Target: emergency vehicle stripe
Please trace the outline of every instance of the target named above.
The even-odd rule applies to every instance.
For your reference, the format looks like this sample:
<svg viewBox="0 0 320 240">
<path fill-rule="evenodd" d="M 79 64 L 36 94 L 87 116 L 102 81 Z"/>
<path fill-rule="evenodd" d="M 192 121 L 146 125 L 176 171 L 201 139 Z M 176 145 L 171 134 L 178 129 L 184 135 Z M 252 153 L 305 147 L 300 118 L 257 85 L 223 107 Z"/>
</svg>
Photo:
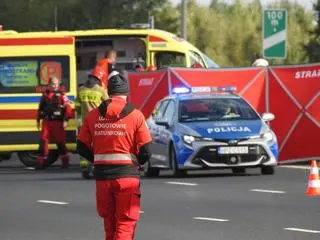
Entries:
<svg viewBox="0 0 320 240">
<path fill-rule="evenodd" d="M 40 132 L 0 132 L 0 145 L 10 145 L 29 144 L 38 144 L 39 142 L 40 136 Z M 71 130 L 70 131 L 66 131 L 66 142 L 69 143 L 75 143 L 76 141 L 76 132 Z"/>
<path fill-rule="evenodd" d="M 0 46 L 4 46 L 19 45 L 21 46 L 26 45 L 70 45 L 74 43 L 74 42 L 73 38 L 69 37 L 62 37 L 56 38 L 58 37 L 54 38 L 12 38 L 0 39 Z"/>
<path fill-rule="evenodd" d="M 37 115 L 37 110 L 26 110 L 20 109 L 22 110 L 0 110 L 0 120 L 8 120 L 25 119 L 23 120 L 32 119 L 36 119 Z"/>
<path fill-rule="evenodd" d="M 113 161 L 115 160 L 126 161 L 130 160 L 128 161 L 136 160 L 136 157 L 132 154 L 121 154 L 117 153 L 119 154 L 95 154 L 94 157 L 94 161 Z"/>
<path fill-rule="evenodd" d="M 33 119 L 35 120 L 37 116 L 37 110 L 16 109 L 14 110 L 0 110 L 0 120 L 21 120 Z M 74 114 L 73 112 L 72 118 L 74 118 Z"/>
<path fill-rule="evenodd" d="M 148 40 L 151 42 L 168 42 L 164 39 L 156 36 L 151 35 L 149 35 Z"/>
<path fill-rule="evenodd" d="M 0 103 L 39 103 L 40 99 L 40 96 L 6 96 L 1 96 L 0 99 Z M 75 100 L 75 96 L 68 96 L 68 98 L 72 101 L 74 101 Z"/>
</svg>

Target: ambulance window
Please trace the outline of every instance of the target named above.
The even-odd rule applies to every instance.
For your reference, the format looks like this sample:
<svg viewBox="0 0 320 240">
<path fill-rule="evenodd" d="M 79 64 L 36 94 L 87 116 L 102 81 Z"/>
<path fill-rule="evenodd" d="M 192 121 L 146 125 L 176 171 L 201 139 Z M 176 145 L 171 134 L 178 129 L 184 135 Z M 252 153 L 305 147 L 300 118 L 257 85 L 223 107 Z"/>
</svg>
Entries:
<svg viewBox="0 0 320 240">
<path fill-rule="evenodd" d="M 176 52 L 157 52 L 155 55 L 155 60 L 157 68 L 158 69 L 170 67 L 185 67 L 186 65 L 186 59 L 185 54 Z"/>
<path fill-rule="evenodd" d="M 206 55 L 202 53 L 202 55 L 204 59 L 204 60 L 206 63 L 208 68 L 219 68 L 219 66 L 210 58 Z"/>
<path fill-rule="evenodd" d="M 96 62 L 97 58 L 97 54 L 94 52 L 89 52 L 87 53 L 78 53 L 77 56 L 77 70 L 86 70 L 86 71 L 93 68 Z"/>
<path fill-rule="evenodd" d="M 205 67 L 204 61 L 202 59 L 200 55 L 195 52 L 191 51 L 189 51 L 189 55 L 190 65 L 191 67 L 197 64 L 201 64 L 203 68 L 204 67 Z"/>
<path fill-rule="evenodd" d="M 50 77 L 57 76 L 61 80 L 61 84 L 65 87 L 65 91 L 69 91 L 70 85 L 70 61 L 68 56 L 37 56 L 33 57 L 8 57 L 0 58 L 0 93 L 34 93 L 39 92 L 39 89 L 46 86 Z"/>
</svg>

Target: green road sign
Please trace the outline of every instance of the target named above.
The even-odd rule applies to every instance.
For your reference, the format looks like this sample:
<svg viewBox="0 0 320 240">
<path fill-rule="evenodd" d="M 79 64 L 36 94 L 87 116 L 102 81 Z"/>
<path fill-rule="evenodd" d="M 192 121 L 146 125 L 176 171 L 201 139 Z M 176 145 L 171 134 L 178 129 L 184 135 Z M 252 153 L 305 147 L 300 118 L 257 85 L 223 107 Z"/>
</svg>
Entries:
<svg viewBox="0 0 320 240">
<path fill-rule="evenodd" d="M 287 32 L 287 10 L 283 9 L 265 9 L 263 12 L 263 54 L 264 58 L 286 58 Z"/>
</svg>

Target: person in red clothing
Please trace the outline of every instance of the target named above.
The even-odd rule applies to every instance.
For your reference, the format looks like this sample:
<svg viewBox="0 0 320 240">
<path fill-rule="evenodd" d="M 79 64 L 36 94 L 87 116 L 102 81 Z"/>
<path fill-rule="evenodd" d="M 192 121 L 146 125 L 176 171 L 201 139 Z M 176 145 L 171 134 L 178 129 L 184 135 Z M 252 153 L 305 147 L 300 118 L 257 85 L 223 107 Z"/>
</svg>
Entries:
<svg viewBox="0 0 320 240">
<path fill-rule="evenodd" d="M 104 219 L 105 237 L 106 240 L 131 240 L 134 238 L 135 228 L 140 215 L 140 193 L 139 166 L 148 161 L 151 155 L 150 148 L 151 136 L 144 117 L 140 111 L 134 108 L 132 104 L 127 102 L 127 96 L 129 92 L 128 82 L 126 78 L 118 72 L 114 71 L 110 75 L 108 82 L 108 93 L 111 98 L 105 101 L 97 108 L 88 113 L 81 128 L 77 143 L 77 147 L 79 154 L 94 163 L 95 168 L 96 186 L 96 195 L 97 213 Z"/>
<path fill-rule="evenodd" d="M 58 78 L 54 77 L 49 79 L 48 88 L 44 91 L 39 104 L 37 120 L 37 126 L 40 130 L 40 121 L 42 118 L 42 124 L 40 138 L 39 148 L 40 156 L 37 157 L 37 161 L 36 165 L 37 169 L 41 169 L 45 167 L 47 158 L 49 152 L 48 145 L 52 138 L 57 145 L 59 154 L 61 158 L 62 162 L 62 168 L 68 168 L 69 164 L 69 158 L 66 147 L 66 134 L 65 129 L 68 124 L 68 119 L 72 116 L 72 111 L 70 106 L 68 97 L 59 89 L 59 84 L 60 82 Z"/>
<path fill-rule="evenodd" d="M 115 49 L 111 49 L 106 52 L 105 58 L 100 59 L 96 64 L 94 68 L 101 68 L 105 69 L 106 73 L 102 79 L 102 86 L 106 88 L 107 88 L 108 82 L 108 76 L 114 69 L 114 65 L 116 61 L 117 57 L 117 53 Z M 93 70 L 94 72 L 94 69 Z"/>
<path fill-rule="evenodd" d="M 150 65 L 147 69 L 148 72 L 152 72 L 157 70 L 157 69 L 154 65 Z"/>
<path fill-rule="evenodd" d="M 135 71 L 138 72 L 144 72 L 145 71 L 142 65 L 143 64 L 137 64 L 135 68 Z"/>
</svg>

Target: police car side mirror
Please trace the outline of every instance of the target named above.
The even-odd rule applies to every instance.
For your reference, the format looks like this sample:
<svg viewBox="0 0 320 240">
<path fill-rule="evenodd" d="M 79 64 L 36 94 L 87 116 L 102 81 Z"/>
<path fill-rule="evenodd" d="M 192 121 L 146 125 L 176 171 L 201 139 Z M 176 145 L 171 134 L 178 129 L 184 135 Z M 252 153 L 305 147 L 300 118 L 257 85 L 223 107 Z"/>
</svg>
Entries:
<svg viewBox="0 0 320 240">
<path fill-rule="evenodd" d="M 164 127 L 169 128 L 170 127 L 169 122 L 165 119 L 159 119 L 155 121 L 156 124 L 162 126 L 166 126 Z"/>
<path fill-rule="evenodd" d="M 271 121 L 275 119 L 275 115 L 271 113 L 265 113 L 262 115 L 262 119 L 267 122 Z"/>
</svg>

